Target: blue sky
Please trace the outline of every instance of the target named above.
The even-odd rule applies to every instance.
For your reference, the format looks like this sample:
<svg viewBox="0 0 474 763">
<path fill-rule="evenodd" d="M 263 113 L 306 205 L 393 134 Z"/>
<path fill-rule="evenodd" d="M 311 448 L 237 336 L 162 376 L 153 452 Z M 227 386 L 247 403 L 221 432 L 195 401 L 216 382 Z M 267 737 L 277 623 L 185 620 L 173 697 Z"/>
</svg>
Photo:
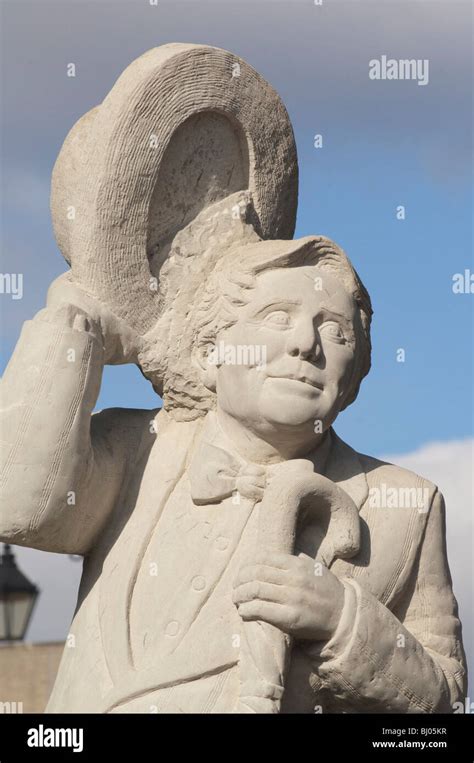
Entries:
<svg viewBox="0 0 474 763">
<path fill-rule="evenodd" d="M 438 482 L 447 495 L 449 541 L 455 581 L 468 631 L 474 637 L 472 617 L 472 481 L 467 444 L 473 433 L 473 294 L 452 294 L 452 275 L 474 267 L 472 255 L 472 137 L 471 2 L 424 0 L 324 0 L 320 8 L 310 0 L 218 0 L 160 0 L 156 8 L 144 0 L 72 0 L 65 2 L 5 0 L 2 5 L 2 189 L 1 224 L 2 272 L 24 274 L 24 299 L 0 295 L 2 341 L 1 366 L 7 362 L 24 322 L 44 305 L 48 284 L 66 268 L 52 235 L 48 204 L 51 169 L 68 130 L 81 115 L 102 101 L 123 69 L 148 48 L 174 41 L 207 43 L 234 51 L 261 72 L 280 94 L 292 119 L 299 156 L 300 188 L 296 235 L 325 234 L 344 247 L 370 292 L 374 306 L 372 370 L 362 386 L 358 400 L 336 422 L 337 433 L 358 450 L 378 456 L 386 454 Z M 66 559 L 59 572 L 57 556 L 21 550 L 26 571 L 46 589 L 32 629 L 34 639 L 64 638 L 80 570 Z M 158 398 L 135 367 L 106 367 L 98 406 L 154 407 Z M 381 57 L 429 59 L 429 84 L 423 87 L 412 81 L 370 81 L 369 60 Z M 66 64 L 76 62 L 77 78 L 66 78 Z M 396 220 L 396 207 L 405 205 L 406 220 Z M 323 134 L 323 148 L 313 148 L 314 134 Z M 406 350 L 405 363 L 395 360 L 398 348 Z"/>
</svg>

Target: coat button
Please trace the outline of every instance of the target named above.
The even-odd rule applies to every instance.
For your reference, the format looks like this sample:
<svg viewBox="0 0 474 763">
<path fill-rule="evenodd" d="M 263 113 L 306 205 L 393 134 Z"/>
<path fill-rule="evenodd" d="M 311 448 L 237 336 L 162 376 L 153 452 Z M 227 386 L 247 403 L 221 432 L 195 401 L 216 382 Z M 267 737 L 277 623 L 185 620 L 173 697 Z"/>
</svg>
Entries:
<svg viewBox="0 0 474 763">
<path fill-rule="evenodd" d="M 165 632 L 166 635 L 171 637 L 177 635 L 178 631 L 179 631 L 180 625 L 178 621 L 170 621 L 166 627 Z"/>
<path fill-rule="evenodd" d="M 205 589 L 206 583 L 206 579 L 202 576 L 198 575 L 193 578 L 191 584 L 193 589 L 197 591 L 201 591 Z"/>
</svg>

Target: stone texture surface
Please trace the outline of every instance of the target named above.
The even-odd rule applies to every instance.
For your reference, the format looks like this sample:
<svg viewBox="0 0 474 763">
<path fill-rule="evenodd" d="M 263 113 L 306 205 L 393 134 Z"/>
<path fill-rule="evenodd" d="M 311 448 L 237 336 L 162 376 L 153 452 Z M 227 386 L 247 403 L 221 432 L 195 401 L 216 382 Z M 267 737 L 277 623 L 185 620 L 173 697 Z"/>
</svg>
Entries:
<svg viewBox="0 0 474 763">
<path fill-rule="evenodd" d="M 257 73 L 230 53 L 203 46 L 172 45 L 151 51 L 129 66 L 100 107 L 84 117 L 68 136 L 54 172 L 52 206 L 57 238 L 72 271 L 51 285 L 46 308 L 25 326 L 3 380 L 0 540 L 85 557 L 77 608 L 70 631 L 75 647 L 65 649 L 48 712 L 239 712 L 252 713 L 325 712 L 450 712 L 465 690 L 465 665 L 460 626 L 446 555 L 443 499 L 436 486 L 408 471 L 358 453 L 339 439 L 332 426 L 341 410 L 355 401 L 361 382 L 370 369 L 371 298 L 341 247 L 321 235 L 292 240 L 296 195 L 296 156 L 291 126 L 279 98 Z M 163 410 L 112 409 L 94 413 L 104 363 L 136 363 L 163 396 Z M 68 229 L 62 214 L 71 203 L 78 213 Z M 157 147 L 150 154 L 149 134 L 158 135 Z"/>
<path fill-rule="evenodd" d="M 294 229 L 297 197 L 297 162 L 293 133 L 286 110 L 277 94 L 253 68 L 230 52 L 203 45 L 173 43 L 148 51 L 126 68 L 102 104 L 80 119 L 66 139 L 55 166 L 52 181 L 51 210 L 58 245 L 78 280 L 99 298 L 107 302 L 139 332 L 151 327 L 157 319 L 156 291 L 150 290 L 147 251 L 167 242 L 161 240 L 189 220 L 194 210 L 246 184 L 252 194 L 263 238 L 291 238 Z M 183 134 L 192 137 L 191 166 L 181 167 Z M 212 133 L 199 150 L 202 134 Z M 174 192 L 170 203 L 169 181 Z M 71 207 L 76 218 L 68 219 Z M 192 194 L 191 183 L 197 184 Z"/>
</svg>

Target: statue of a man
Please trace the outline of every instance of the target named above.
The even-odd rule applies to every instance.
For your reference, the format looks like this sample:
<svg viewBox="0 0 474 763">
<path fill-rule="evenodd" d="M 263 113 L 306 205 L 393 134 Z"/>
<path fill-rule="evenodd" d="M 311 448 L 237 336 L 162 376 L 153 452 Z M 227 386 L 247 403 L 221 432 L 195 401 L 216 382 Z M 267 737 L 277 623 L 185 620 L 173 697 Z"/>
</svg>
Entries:
<svg viewBox="0 0 474 763">
<path fill-rule="evenodd" d="M 339 439 L 332 427 L 340 411 L 353 402 L 370 367 L 371 299 L 345 254 L 334 242 L 320 236 L 294 240 L 264 240 L 254 231 L 252 197 L 239 194 L 209 205 L 172 238 L 165 263 L 160 258 L 160 318 L 146 340 L 70 275 L 61 277 L 50 290 L 47 307 L 26 324 L 4 378 L 3 508 L 0 514 L 0 540 L 51 551 L 84 555 L 84 568 L 75 615 L 47 712 L 388 712 L 451 712 L 453 704 L 465 695 L 465 665 L 460 626 L 446 557 L 443 498 L 435 486 L 411 472 L 360 454 Z M 92 413 L 98 396 L 104 363 L 139 362 L 163 396 L 162 410 L 116 409 Z M 246 213 L 236 221 L 229 212 L 236 206 Z M 201 259 L 189 255 L 194 246 L 201 248 Z"/>
</svg>

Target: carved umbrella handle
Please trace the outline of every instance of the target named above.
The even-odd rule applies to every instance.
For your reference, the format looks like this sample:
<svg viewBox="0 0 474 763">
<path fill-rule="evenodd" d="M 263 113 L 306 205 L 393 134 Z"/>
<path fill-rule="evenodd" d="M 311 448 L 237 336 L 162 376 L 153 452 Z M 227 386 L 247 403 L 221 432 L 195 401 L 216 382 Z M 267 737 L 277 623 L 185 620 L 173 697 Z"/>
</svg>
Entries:
<svg viewBox="0 0 474 763">
<path fill-rule="evenodd" d="M 303 523 L 316 517 L 328 520 L 327 532 L 315 558 L 328 566 L 335 557 L 351 557 L 358 551 L 360 537 L 358 509 L 349 496 L 332 481 L 321 475 L 314 473 L 311 462 L 303 460 L 291 460 L 271 468 L 260 510 L 257 541 L 259 548 L 265 547 L 278 552 L 294 553 L 297 529 L 301 529 Z M 260 621 L 242 622 L 240 661 L 240 692 L 236 713 L 279 713 L 291 648 L 291 638 L 273 625 Z"/>
</svg>

